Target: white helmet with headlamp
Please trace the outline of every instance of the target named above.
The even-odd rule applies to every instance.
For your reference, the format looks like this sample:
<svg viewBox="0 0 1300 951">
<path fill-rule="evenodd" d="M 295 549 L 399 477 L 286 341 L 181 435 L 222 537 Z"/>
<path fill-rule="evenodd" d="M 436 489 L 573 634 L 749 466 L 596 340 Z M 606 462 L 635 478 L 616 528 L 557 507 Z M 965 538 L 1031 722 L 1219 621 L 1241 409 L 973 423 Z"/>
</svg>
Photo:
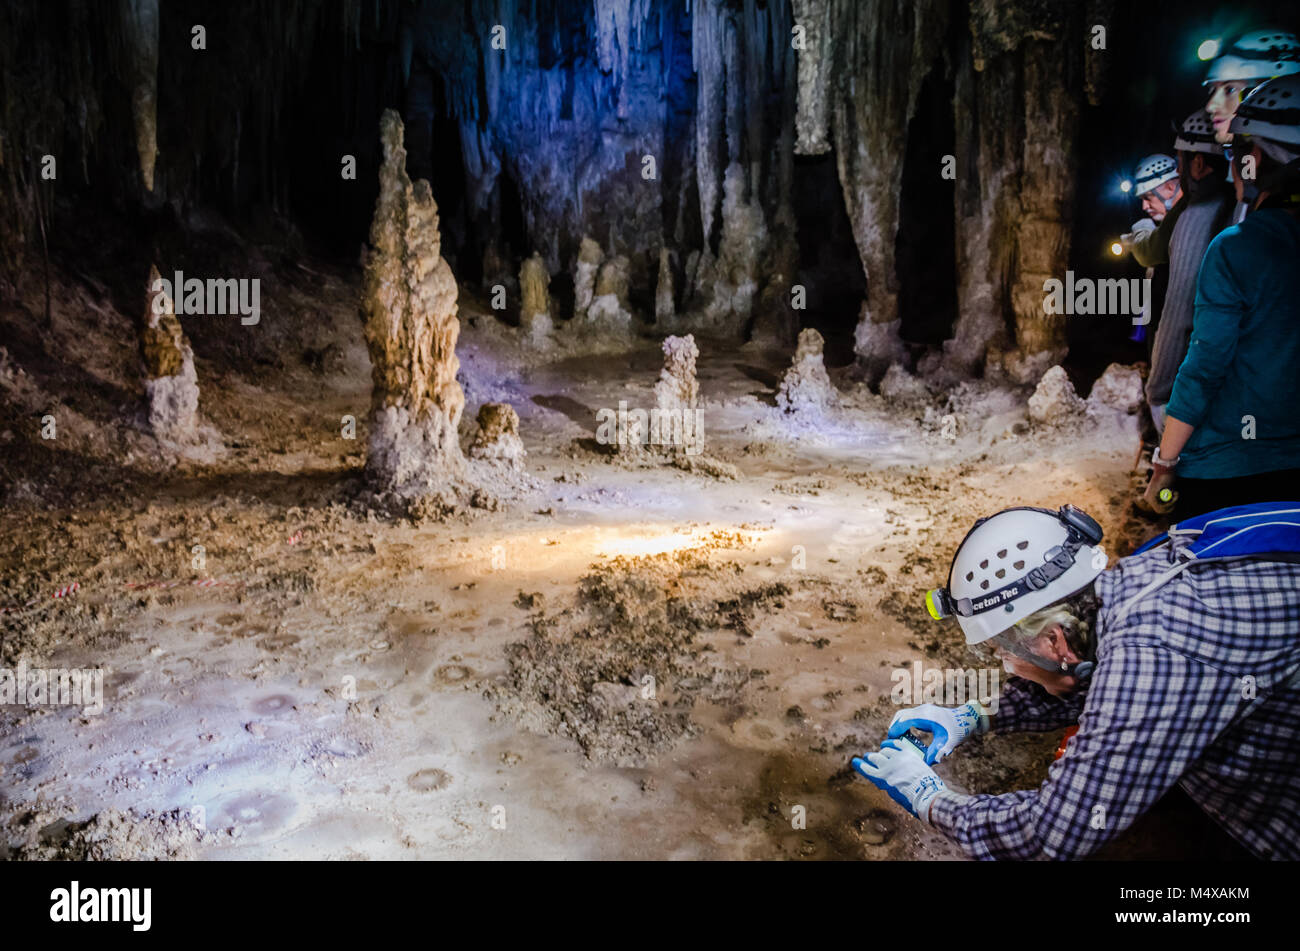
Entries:
<svg viewBox="0 0 1300 951">
<path fill-rule="evenodd" d="M 1258 86 L 1243 100 L 1230 124 L 1230 131 L 1251 137 L 1259 141 L 1262 149 L 1277 161 L 1284 163 L 1292 161 L 1300 151 L 1300 73 L 1275 78 Z"/>
<path fill-rule="evenodd" d="M 1134 172 L 1133 193 L 1137 198 L 1165 183 L 1178 177 L 1177 161 L 1168 155 L 1158 153 L 1147 156 L 1139 162 Z"/>
<path fill-rule="evenodd" d="M 1300 73 L 1300 41 L 1294 33 L 1277 30 L 1258 30 L 1246 34 L 1237 39 L 1229 49 L 1212 61 L 1203 84 L 1207 85 L 1213 82 L 1250 81 L 1261 82 L 1272 77 Z"/>
<path fill-rule="evenodd" d="M 959 546 L 951 566 L 947 586 L 926 593 L 926 607 L 934 618 L 956 617 L 969 645 L 980 644 L 998 636 L 1024 619 L 1084 589 L 1104 570 L 1108 558 L 1099 545 L 1103 532 L 1097 522 L 1076 507 L 1067 504 L 1057 511 L 1028 507 L 1010 508 L 977 522 Z M 1060 669 L 1043 663 L 1040 658 L 1026 657 L 1041 667 Z"/>
</svg>

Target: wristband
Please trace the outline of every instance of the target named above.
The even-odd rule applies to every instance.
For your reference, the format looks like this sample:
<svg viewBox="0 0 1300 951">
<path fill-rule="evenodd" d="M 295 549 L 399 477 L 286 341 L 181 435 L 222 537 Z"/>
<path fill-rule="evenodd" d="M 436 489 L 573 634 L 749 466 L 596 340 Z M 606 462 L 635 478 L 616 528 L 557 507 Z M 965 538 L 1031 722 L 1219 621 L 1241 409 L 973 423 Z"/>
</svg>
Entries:
<svg viewBox="0 0 1300 951">
<path fill-rule="evenodd" d="M 1151 461 L 1154 466 L 1172 469 L 1176 467 L 1181 457 L 1181 453 L 1170 460 L 1163 459 L 1160 455 L 1160 450 L 1158 445 L 1153 451 Z"/>
</svg>

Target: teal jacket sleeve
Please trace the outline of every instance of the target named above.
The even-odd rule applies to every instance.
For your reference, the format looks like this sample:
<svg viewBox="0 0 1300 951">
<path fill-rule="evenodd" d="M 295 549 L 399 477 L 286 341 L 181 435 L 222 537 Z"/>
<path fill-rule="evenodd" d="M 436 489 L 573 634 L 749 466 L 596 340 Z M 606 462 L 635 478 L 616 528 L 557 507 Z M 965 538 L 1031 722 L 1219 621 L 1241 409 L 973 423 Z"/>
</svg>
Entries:
<svg viewBox="0 0 1300 951">
<path fill-rule="evenodd" d="M 1242 275 L 1234 265 L 1232 253 L 1236 228 L 1231 228 L 1216 237 L 1206 251 L 1198 276 L 1192 334 L 1187 355 L 1179 369 L 1166 410 L 1167 415 L 1193 426 L 1199 426 L 1209 411 L 1222 385 L 1234 356 L 1247 303 Z"/>
</svg>

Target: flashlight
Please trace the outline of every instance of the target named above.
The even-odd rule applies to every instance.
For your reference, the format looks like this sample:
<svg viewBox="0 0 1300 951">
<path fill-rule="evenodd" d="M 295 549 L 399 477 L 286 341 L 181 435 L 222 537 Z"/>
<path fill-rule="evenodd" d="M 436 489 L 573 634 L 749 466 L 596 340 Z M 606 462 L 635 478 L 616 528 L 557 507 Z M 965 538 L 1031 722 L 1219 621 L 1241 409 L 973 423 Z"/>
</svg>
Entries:
<svg viewBox="0 0 1300 951">
<path fill-rule="evenodd" d="M 924 760 L 927 753 L 928 744 L 913 730 L 910 729 L 898 739 L 905 741 L 906 745 L 917 751 Z"/>
<path fill-rule="evenodd" d="M 946 602 L 945 596 L 946 592 L 942 589 L 930 589 L 925 596 L 925 606 L 931 617 L 936 620 L 942 620 L 946 617 L 950 616 L 952 612 Z"/>
<path fill-rule="evenodd" d="M 1220 40 L 1211 38 L 1205 40 L 1198 45 L 1197 54 L 1198 58 L 1202 61 L 1207 61 L 1215 58 L 1218 54 L 1220 47 Z"/>
<path fill-rule="evenodd" d="M 1110 245 L 1110 250 L 1113 255 L 1117 257 L 1122 256 L 1124 252 L 1124 248 L 1122 242 L 1116 241 Z"/>
<path fill-rule="evenodd" d="M 1133 185 L 1130 180 L 1125 179 L 1120 183 L 1120 187 L 1121 191 L 1125 193 L 1129 193 L 1132 189 Z"/>
</svg>

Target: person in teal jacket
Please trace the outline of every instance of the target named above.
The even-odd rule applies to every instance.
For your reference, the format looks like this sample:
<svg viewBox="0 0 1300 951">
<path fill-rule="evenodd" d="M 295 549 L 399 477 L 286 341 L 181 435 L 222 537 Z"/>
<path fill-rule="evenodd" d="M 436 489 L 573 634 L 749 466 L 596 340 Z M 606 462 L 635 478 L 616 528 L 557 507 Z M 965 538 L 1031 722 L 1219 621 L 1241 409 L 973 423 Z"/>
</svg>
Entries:
<svg viewBox="0 0 1300 951">
<path fill-rule="evenodd" d="M 1153 459 L 1153 474 L 1144 498 L 1155 508 L 1162 488 L 1176 489 L 1175 521 L 1216 508 L 1292 497 L 1300 480 L 1300 107 L 1300 75 L 1289 75 L 1262 84 L 1241 103 L 1230 129 L 1248 138 L 1258 172 L 1259 195 L 1252 211 L 1242 222 L 1221 232 L 1208 247 L 1199 272 L 1192 337 L 1186 358 L 1180 366 L 1166 411 L 1166 427 Z"/>
</svg>

